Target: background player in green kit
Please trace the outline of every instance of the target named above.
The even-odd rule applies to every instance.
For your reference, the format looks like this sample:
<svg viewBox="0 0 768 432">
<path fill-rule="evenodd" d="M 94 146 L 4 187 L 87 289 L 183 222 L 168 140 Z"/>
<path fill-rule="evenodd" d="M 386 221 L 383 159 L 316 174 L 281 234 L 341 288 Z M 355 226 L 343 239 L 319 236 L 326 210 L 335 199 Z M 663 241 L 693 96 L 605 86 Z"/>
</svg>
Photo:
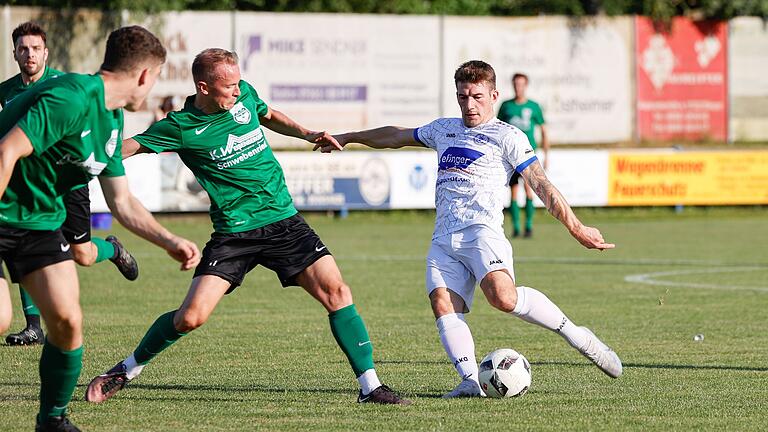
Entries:
<svg viewBox="0 0 768 432">
<path fill-rule="evenodd" d="M 512 82 L 515 94 L 514 98 L 503 102 L 500 107 L 497 118 L 521 129 L 526 135 L 533 149 L 537 149 L 537 143 L 535 137 L 535 127 L 539 126 L 541 133 L 541 147 L 543 151 L 544 160 L 543 164 L 545 171 L 548 167 L 549 157 L 548 158 L 549 143 L 542 110 L 539 104 L 527 98 L 527 88 L 529 81 L 527 74 L 517 73 L 513 75 Z M 520 233 L 520 211 L 517 199 L 517 186 L 521 177 L 519 173 L 514 173 L 510 181 L 511 192 L 512 196 L 510 210 L 513 223 L 513 237 L 518 237 Z M 532 233 L 532 226 L 534 214 L 533 198 L 534 194 L 529 185 L 524 183 L 526 198 L 525 212 L 526 216 L 525 231 L 525 237 L 530 237 Z"/>
<path fill-rule="evenodd" d="M 222 297 L 239 286 L 248 272 L 258 265 L 263 265 L 276 273 L 283 286 L 301 286 L 327 309 L 333 336 L 350 363 L 361 387 L 358 401 L 391 404 L 410 404 L 380 382 L 375 371 L 372 357 L 373 347 L 362 319 L 357 313 L 349 287 L 345 284 L 333 257 L 317 235 L 297 212 L 287 189 L 283 172 L 263 134 L 262 125 L 278 133 L 328 145 L 339 145 L 329 133 L 309 131 L 280 112 L 268 107 L 248 83 L 240 79 L 237 54 L 221 49 L 208 49 L 197 55 L 191 68 L 197 94 L 187 98 L 183 109 L 154 124 L 145 132 L 124 142 L 124 157 L 140 152 L 175 151 L 207 192 L 211 200 L 210 213 L 214 231 L 204 250 L 187 295 L 179 309 L 162 314 L 152 325 L 132 354 L 105 373 L 93 379 L 87 389 L 86 400 L 99 403 L 108 399 L 138 375 L 149 361 L 184 335 L 205 323 Z"/>
<path fill-rule="evenodd" d="M 108 38 L 104 61 L 97 75 L 67 74 L 40 84 L 20 95 L 0 113 L 0 255 L 6 261 L 12 280 L 23 284 L 38 306 L 49 330 L 42 352 L 39 369 L 41 381 L 40 402 L 36 431 L 78 431 L 66 417 L 66 410 L 82 367 L 83 339 L 78 279 L 69 244 L 59 229 L 66 216 L 62 195 L 99 176 L 108 205 L 119 221 L 131 231 L 163 248 L 187 270 L 199 262 L 200 255 L 194 243 L 170 233 L 160 225 L 129 191 L 121 158 L 122 107 L 132 110 L 140 106 L 157 79 L 165 59 L 165 49 L 156 37 L 141 27 L 133 26 L 115 30 Z"/>
<path fill-rule="evenodd" d="M 135 260 L 113 235 L 105 239 L 91 238 L 90 223 L 90 208 L 89 189 L 86 185 L 68 193 L 64 198 L 67 212 L 67 217 L 62 227 L 62 231 L 66 240 L 70 244 L 74 259 L 79 265 L 87 266 L 109 259 L 113 262 L 127 279 L 134 280 L 138 277 L 138 267 Z M 37 84 L 65 74 L 46 65 L 48 54 L 46 33 L 42 27 L 32 22 L 24 22 L 12 31 L 12 40 L 14 45 L 13 56 L 19 67 L 20 73 L 0 84 L 0 105 L 4 108 L 22 93 L 32 88 Z M 9 334 L 5 341 L 10 345 L 23 345 L 42 344 L 44 339 L 39 310 L 24 289 L 20 285 L 21 302 L 27 326 L 18 333 Z M 5 328 L 0 325 L 0 331 L 4 332 Z"/>
</svg>

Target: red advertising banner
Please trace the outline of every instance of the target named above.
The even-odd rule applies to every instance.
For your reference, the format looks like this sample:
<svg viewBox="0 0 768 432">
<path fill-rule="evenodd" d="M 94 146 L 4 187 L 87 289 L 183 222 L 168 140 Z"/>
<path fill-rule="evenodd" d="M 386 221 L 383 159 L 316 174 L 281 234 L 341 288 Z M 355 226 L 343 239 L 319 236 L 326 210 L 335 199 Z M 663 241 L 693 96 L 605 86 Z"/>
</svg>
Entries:
<svg viewBox="0 0 768 432">
<path fill-rule="evenodd" d="M 727 140 L 727 23 L 719 21 L 694 22 L 686 18 L 674 18 L 668 31 L 656 29 L 650 19 L 637 16 L 635 25 L 636 35 L 637 114 L 639 139 L 643 140 L 666 141 L 678 139 L 693 140 Z"/>
</svg>

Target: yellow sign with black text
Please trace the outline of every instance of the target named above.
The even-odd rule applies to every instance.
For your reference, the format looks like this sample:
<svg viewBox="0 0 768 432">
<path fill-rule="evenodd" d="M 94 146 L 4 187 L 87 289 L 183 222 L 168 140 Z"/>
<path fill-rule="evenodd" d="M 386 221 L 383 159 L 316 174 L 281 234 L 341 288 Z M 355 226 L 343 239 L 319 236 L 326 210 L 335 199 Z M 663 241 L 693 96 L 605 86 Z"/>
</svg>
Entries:
<svg viewBox="0 0 768 432">
<path fill-rule="evenodd" d="M 705 152 L 634 153 L 611 152 L 609 159 L 609 169 L 608 206 L 654 205 L 725 205 L 748 204 L 768 204 L 768 151 L 711 151 Z"/>
</svg>

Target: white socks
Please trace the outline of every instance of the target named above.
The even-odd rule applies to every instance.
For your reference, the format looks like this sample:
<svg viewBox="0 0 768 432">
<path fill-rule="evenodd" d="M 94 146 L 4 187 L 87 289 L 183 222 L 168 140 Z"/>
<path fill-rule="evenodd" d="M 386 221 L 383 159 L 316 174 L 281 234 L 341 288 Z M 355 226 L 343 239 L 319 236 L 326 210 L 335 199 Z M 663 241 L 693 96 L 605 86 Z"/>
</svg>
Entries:
<svg viewBox="0 0 768 432">
<path fill-rule="evenodd" d="M 131 380 L 140 374 L 143 369 L 146 365 L 138 365 L 133 354 L 129 355 L 131 356 L 122 361 L 126 369 L 126 376 L 128 380 Z"/>
<path fill-rule="evenodd" d="M 560 334 L 573 347 L 578 349 L 585 346 L 588 341 L 588 334 L 581 328 L 572 323 L 564 314 L 547 296 L 535 289 L 523 286 L 517 286 L 517 302 L 512 314 L 522 319 L 527 322 L 535 324 Z"/>
<path fill-rule="evenodd" d="M 436 320 L 436 324 L 440 337 L 441 341 L 450 360 L 456 369 L 459 376 L 463 379 L 469 379 L 478 382 L 478 367 L 475 355 L 475 347 L 471 332 L 468 326 L 464 320 L 464 315 L 453 313 L 442 316 Z"/>
<path fill-rule="evenodd" d="M 376 373 L 375 369 L 368 369 L 361 375 L 357 378 L 360 385 L 361 389 L 363 395 L 367 395 L 377 388 L 381 386 L 381 383 Z"/>
</svg>

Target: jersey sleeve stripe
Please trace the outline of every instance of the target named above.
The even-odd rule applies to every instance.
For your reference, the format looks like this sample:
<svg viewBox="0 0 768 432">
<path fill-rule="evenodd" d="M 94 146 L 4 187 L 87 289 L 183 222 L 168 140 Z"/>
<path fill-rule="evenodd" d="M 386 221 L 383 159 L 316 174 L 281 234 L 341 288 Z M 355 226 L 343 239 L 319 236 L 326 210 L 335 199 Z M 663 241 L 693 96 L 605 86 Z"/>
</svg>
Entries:
<svg viewBox="0 0 768 432">
<path fill-rule="evenodd" d="M 421 140 L 419 138 L 418 134 L 419 128 L 415 128 L 413 131 L 413 136 L 415 141 L 421 144 L 426 146 L 426 144 Z"/>
<path fill-rule="evenodd" d="M 532 163 L 538 160 L 537 159 L 537 158 L 538 157 L 534 156 L 517 166 L 514 170 L 520 173 Z"/>
</svg>

